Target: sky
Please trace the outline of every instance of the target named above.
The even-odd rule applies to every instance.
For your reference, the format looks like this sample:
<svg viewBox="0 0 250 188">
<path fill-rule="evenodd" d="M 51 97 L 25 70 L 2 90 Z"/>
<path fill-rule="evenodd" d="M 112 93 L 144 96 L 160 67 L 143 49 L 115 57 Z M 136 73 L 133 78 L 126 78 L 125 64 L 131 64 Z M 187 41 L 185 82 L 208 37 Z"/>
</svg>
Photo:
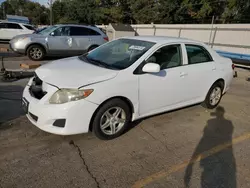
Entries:
<svg viewBox="0 0 250 188">
<path fill-rule="evenodd" d="M 47 6 L 47 4 L 48 0 L 32 0 L 30 1 L 37 2 L 38 2 L 43 5 Z M 6 0 L 0 0 L 0 4 L 5 1 Z"/>
</svg>

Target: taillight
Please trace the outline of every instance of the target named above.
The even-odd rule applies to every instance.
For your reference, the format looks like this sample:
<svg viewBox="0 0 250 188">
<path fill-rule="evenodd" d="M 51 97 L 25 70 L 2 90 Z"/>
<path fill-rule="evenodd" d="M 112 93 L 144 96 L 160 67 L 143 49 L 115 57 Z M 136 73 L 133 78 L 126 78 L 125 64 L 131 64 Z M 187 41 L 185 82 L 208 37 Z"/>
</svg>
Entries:
<svg viewBox="0 0 250 188">
<path fill-rule="evenodd" d="M 235 64 L 232 64 L 232 68 L 234 71 L 235 67 Z"/>
<path fill-rule="evenodd" d="M 104 37 L 102 38 L 106 41 L 109 41 L 108 37 Z"/>
</svg>

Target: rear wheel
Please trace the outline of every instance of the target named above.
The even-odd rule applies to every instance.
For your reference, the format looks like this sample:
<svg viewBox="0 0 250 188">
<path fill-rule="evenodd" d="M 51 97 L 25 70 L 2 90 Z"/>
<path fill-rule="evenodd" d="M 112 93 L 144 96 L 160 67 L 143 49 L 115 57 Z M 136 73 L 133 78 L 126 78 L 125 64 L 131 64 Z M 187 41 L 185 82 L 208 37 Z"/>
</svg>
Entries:
<svg viewBox="0 0 250 188">
<path fill-rule="evenodd" d="M 95 115 L 92 122 L 93 131 L 96 136 L 101 139 L 107 140 L 115 138 L 121 135 L 128 127 L 131 117 L 131 113 L 128 105 L 123 101 L 119 99 L 113 99 L 102 105 Z"/>
<path fill-rule="evenodd" d="M 209 109 L 212 109 L 216 107 L 219 103 L 222 97 L 222 93 L 223 89 L 222 84 L 219 82 L 218 82 L 214 84 L 210 89 L 208 93 L 204 102 L 203 101 L 203 106 Z"/>
<path fill-rule="evenodd" d="M 42 60 L 45 56 L 45 52 L 44 48 L 39 45 L 31 45 L 27 50 L 27 54 L 30 59 L 34 61 L 38 61 Z"/>
</svg>

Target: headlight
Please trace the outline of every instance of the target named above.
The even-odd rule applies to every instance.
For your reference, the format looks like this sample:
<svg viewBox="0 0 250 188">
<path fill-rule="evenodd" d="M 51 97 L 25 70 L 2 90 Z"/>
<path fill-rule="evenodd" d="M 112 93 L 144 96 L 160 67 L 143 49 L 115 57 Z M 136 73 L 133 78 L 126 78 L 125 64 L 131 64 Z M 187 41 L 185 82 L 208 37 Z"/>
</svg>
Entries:
<svg viewBox="0 0 250 188">
<path fill-rule="evenodd" d="M 29 37 L 22 37 L 20 38 L 14 39 L 14 42 L 20 41 L 25 39 Z"/>
<path fill-rule="evenodd" d="M 57 91 L 52 95 L 52 96 L 49 101 L 50 104 L 59 104 L 66 103 L 71 101 L 75 101 L 88 97 L 93 91 L 93 89 L 86 89 L 82 90 L 74 89 L 61 89 Z"/>
</svg>

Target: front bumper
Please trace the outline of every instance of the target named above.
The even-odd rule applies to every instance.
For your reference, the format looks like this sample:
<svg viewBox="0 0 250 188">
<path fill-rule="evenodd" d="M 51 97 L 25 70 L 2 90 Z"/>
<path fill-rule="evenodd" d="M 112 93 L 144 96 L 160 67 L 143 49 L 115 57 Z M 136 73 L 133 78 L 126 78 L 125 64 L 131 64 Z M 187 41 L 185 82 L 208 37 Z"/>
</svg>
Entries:
<svg viewBox="0 0 250 188">
<path fill-rule="evenodd" d="M 70 102 L 62 104 L 50 104 L 47 102 L 51 96 L 58 88 L 48 85 L 47 88 L 49 91 L 43 98 L 39 100 L 32 96 L 31 95 L 29 90 L 29 86 L 26 86 L 23 93 L 23 97 L 29 102 L 27 117 L 30 121 L 33 124 L 42 130 L 51 133 L 61 135 L 68 135 L 84 133 L 88 132 L 91 119 L 94 113 L 98 106 L 98 105 L 87 101 L 83 99 L 78 101 Z M 55 126 L 55 120 L 65 120 L 63 127 Z"/>
<path fill-rule="evenodd" d="M 11 42 L 10 40 L 9 44 L 9 48 L 13 51 L 19 54 L 25 54 L 25 48 L 23 47 L 19 44 L 17 43 L 19 42 Z"/>
</svg>

